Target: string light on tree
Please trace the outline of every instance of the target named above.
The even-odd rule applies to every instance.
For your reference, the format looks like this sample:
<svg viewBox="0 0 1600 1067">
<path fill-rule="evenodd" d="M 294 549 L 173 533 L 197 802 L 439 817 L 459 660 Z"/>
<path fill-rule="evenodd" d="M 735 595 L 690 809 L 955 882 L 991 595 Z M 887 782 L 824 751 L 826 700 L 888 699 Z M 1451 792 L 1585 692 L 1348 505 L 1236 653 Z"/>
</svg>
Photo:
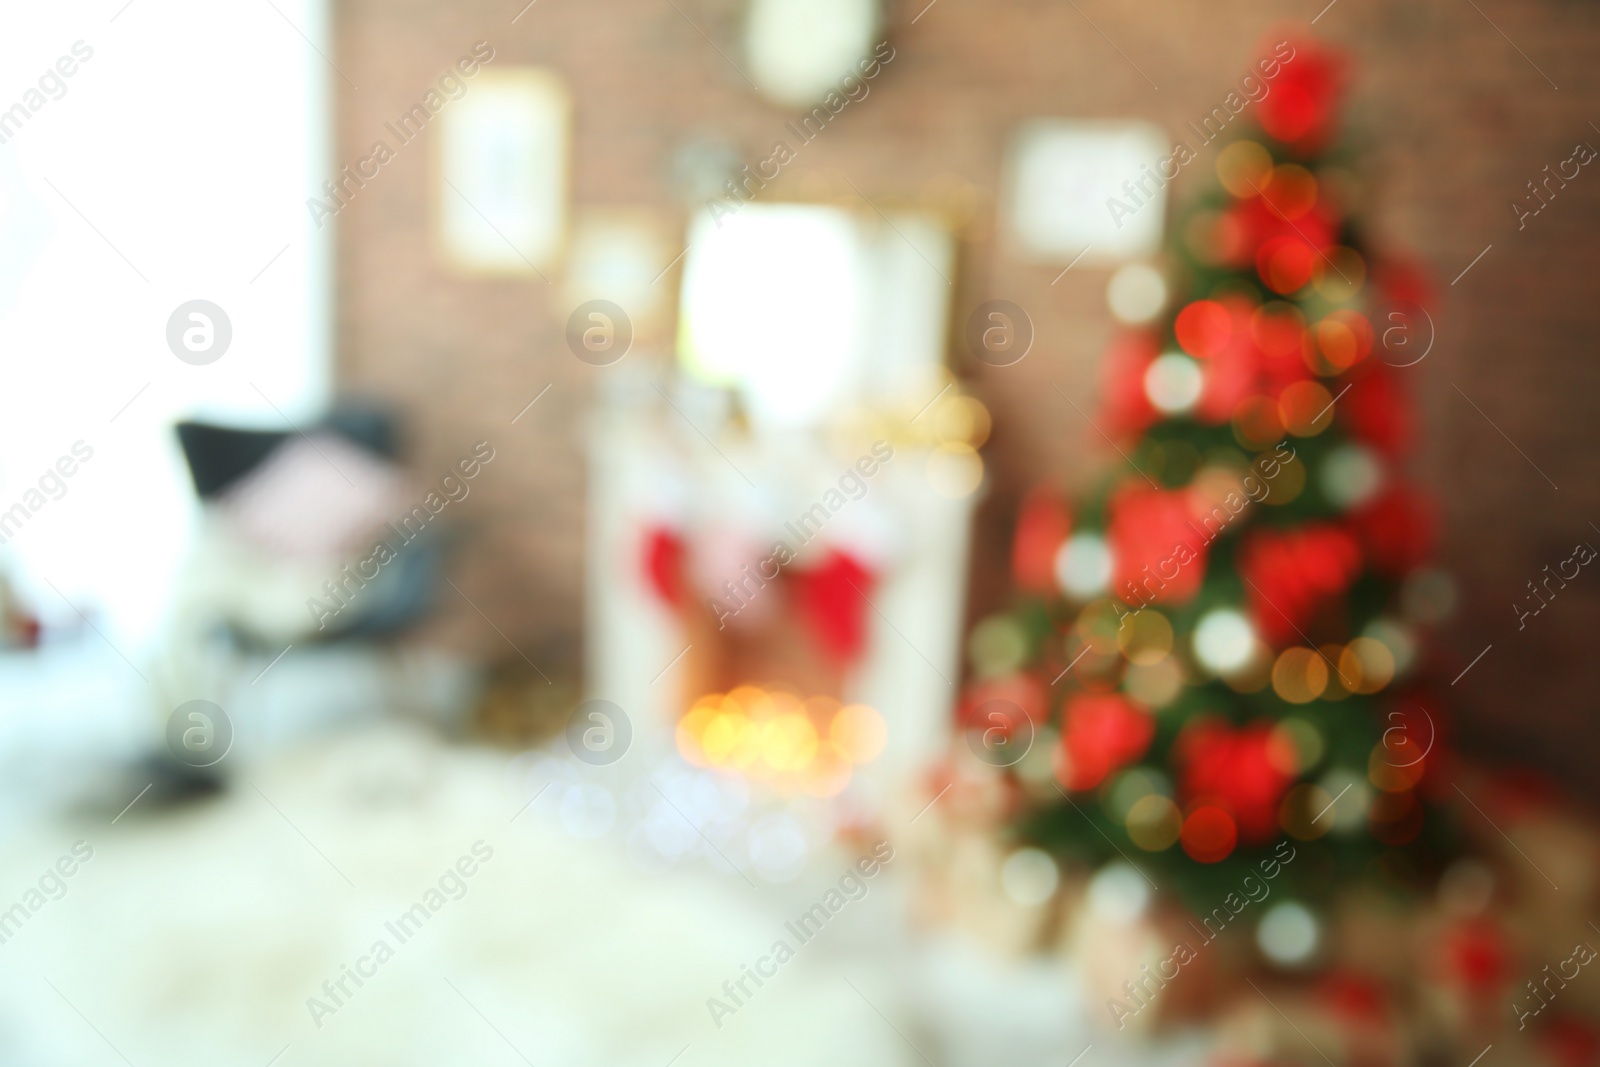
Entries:
<svg viewBox="0 0 1600 1067">
<path fill-rule="evenodd" d="M 1113 570 L 1113 561 L 1105 539 L 1093 533 L 1078 533 L 1064 541 L 1056 557 L 1056 575 L 1062 591 L 1079 600 L 1087 600 L 1107 590 Z"/>
<path fill-rule="evenodd" d="M 1250 662 L 1256 647 L 1256 635 L 1248 618 L 1240 611 L 1228 608 L 1214 610 L 1202 617 L 1194 632 L 1194 648 L 1196 657 L 1203 666 L 1217 674 L 1225 674 L 1240 670 Z"/>
</svg>

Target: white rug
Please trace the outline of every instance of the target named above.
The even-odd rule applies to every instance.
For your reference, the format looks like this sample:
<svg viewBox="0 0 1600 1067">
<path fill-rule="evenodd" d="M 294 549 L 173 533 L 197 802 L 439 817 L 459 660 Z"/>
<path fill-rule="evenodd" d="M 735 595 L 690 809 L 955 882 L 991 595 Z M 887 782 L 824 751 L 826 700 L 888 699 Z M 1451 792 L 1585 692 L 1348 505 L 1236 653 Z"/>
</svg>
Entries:
<svg viewBox="0 0 1600 1067">
<path fill-rule="evenodd" d="M 616 840 L 573 837 L 543 804 L 519 812 L 502 753 L 443 747 L 419 733 L 379 727 L 278 756 L 249 770 L 225 797 L 168 814 L 134 808 L 117 821 L 67 822 L 41 817 L 10 826 L 0 857 L 0 1063 L 15 1067 L 130 1064 L 134 1067 L 521 1064 L 558 1067 L 891 1066 L 919 1063 L 891 964 L 854 950 L 852 931 L 890 901 L 876 886 L 853 918 L 805 945 L 717 1027 L 706 1003 L 769 951 L 806 892 L 700 866 L 643 874 Z M 831 880 L 851 861 L 841 851 L 814 854 L 809 866 Z M 366 973 L 358 986 L 345 966 Z"/>
</svg>

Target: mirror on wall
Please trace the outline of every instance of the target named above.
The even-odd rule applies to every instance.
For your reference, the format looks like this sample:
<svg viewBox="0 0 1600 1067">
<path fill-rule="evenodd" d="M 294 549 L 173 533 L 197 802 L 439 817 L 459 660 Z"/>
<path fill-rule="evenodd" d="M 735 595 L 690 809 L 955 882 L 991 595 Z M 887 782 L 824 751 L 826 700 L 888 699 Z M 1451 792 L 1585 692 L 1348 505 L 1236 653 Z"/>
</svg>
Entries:
<svg viewBox="0 0 1600 1067">
<path fill-rule="evenodd" d="M 937 217 L 921 212 L 896 213 L 887 218 L 826 206 L 799 204 L 746 205 L 733 215 L 700 214 L 691 225 L 683 279 L 678 338 L 679 367 L 691 380 L 736 391 L 755 425 L 801 426 L 818 424 L 834 409 L 885 397 L 912 376 L 927 374 L 943 361 L 955 250 L 954 238 Z"/>
</svg>

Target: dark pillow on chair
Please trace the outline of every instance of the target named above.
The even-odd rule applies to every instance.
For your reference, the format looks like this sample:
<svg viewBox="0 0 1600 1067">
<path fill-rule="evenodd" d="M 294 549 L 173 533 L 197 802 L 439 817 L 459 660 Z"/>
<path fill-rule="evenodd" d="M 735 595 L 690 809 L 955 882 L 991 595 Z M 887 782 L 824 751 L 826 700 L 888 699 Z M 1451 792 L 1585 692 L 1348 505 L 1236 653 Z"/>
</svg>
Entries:
<svg viewBox="0 0 1600 1067">
<path fill-rule="evenodd" d="M 190 421 L 177 423 L 177 434 L 198 496 L 204 501 L 213 498 L 253 469 L 289 436 L 289 432 L 243 430 Z"/>
<path fill-rule="evenodd" d="M 177 434 L 198 495 L 203 501 L 213 498 L 259 465 L 279 444 L 292 435 L 292 431 L 246 430 L 193 421 L 177 423 Z M 393 415 L 379 407 L 362 404 L 344 404 L 337 407 L 317 427 L 335 432 L 377 454 L 392 460 L 398 459 L 398 433 Z"/>
</svg>

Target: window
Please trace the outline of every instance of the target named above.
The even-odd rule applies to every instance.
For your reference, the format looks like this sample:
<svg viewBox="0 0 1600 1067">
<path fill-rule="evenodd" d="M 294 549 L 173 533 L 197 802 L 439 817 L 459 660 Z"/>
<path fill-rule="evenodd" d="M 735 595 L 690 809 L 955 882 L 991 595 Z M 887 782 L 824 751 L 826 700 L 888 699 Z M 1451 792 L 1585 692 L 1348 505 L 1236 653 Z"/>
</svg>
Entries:
<svg viewBox="0 0 1600 1067">
<path fill-rule="evenodd" d="M 221 4 L 185 0 L 113 0 L 90 5 L 12 5 L 0 37 L 0 293 L 0 562 L 49 621 L 76 617 L 59 593 L 104 614 L 100 625 L 131 654 L 154 631 L 197 510 L 171 426 L 179 418 L 197 415 L 274 428 L 313 417 L 329 396 L 329 219 L 319 230 L 305 204 L 338 169 L 327 154 L 331 86 L 344 77 L 331 65 L 324 0 L 277 0 Z M 225 352 L 211 363 L 181 361 L 167 343 L 168 325 L 178 307 L 196 299 L 221 307 L 227 324 L 179 318 L 193 345 L 232 332 Z"/>
</svg>

